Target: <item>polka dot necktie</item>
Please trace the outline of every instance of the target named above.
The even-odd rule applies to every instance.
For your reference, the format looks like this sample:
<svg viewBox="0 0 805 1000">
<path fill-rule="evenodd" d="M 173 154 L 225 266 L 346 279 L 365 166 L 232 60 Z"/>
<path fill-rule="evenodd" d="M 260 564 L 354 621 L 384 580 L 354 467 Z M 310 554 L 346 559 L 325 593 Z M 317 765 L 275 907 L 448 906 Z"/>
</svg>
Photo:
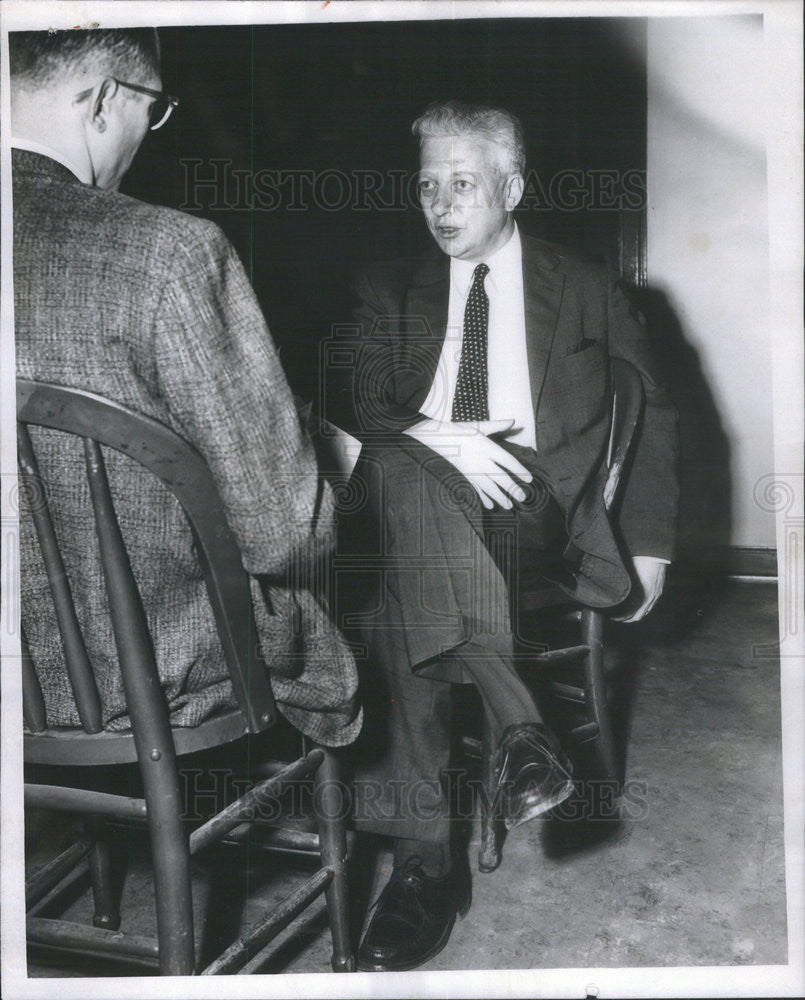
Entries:
<svg viewBox="0 0 805 1000">
<path fill-rule="evenodd" d="M 484 279 L 489 270 L 487 264 L 481 263 L 475 269 L 465 308 L 463 338 L 455 395 L 451 415 L 451 421 L 473 421 L 489 419 L 488 397 L 488 366 L 487 353 L 489 300 L 484 288 Z"/>
</svg>

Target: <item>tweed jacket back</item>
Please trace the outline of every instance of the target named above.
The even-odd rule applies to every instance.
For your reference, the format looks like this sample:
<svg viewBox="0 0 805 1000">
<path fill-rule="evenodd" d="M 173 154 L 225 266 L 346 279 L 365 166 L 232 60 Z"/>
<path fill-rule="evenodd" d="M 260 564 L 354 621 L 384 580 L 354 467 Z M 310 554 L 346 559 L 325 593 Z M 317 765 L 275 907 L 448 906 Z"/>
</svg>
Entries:
<svg viewBox="0 0 805 1000">
<path fill-rule="evenodd" d="M 246 570 L 252 575 L 258 633 L 280 711 L 293 723 L 322 744 L 341 745 L 355 738 L 362 722 L 355 703 L 357 678 L 351 654 L 306 582 L 332 543 L 333 502 L 329 487 L 319 479 L 311 443 L 302 430 L 276 351 L 243 268 L 224 234 L 212 223 L 83 185 L 61 164 L 32 152 L 14 150 L 14 276 L 17 371 L 20 376 L 92 391 L 161 421 L 191 442 L 205 458 L 217 482 Z M 122 454 L 106 453 L 111 489 L 153 637 L 159 669 L 174 725 L 192 726 L 234 701 L 190 531 L 177 502 L 151 474 Z M 108 615 L 80 444 L 56 432 L 34 428 L 42 485 L 53 505 L 55 524 L 102 699 L 104 726 L 118 730 L 129 725 Z M 41 675 L 50 725 L 76 725 L 55 617 L 30 518 L 20 516 L 21 620 Z"/>
</svg>

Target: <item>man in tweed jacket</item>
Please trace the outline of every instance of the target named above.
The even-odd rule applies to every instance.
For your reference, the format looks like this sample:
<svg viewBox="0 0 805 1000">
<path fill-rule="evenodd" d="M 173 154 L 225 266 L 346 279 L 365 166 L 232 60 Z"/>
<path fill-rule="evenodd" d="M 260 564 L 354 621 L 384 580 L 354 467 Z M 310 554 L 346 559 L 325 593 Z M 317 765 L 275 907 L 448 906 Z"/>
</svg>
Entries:
<svg viewBox="0 0 805 1000">
<path fill-rule="evenodd" d="M 280 710 L 296 726 L 323 744 L 340 745 L 353 741 L 362 721 L 355 703 L 356 675 L 351 655 L 314 595 L 302 585 L 313 564 L 331 545 L 333 503 L 329 487 L 319 479 L 312 446 L 300 427 L 293 401 L 263 317 L 234 249 L 214 224 L 119 195 L 117 188 L 145 135 L 171 108 L 161 91 L 158 44 L 154 30 L 19 33 L 11 35 L 14 229 L 14 277 L 17 371 L 23 377 L 92 391 L 163 422 L 191 442 L 205 458 L 217 482 L 247 571 L 252 574 L 259 637 Z M 127 547 L 149 621 L 173 725 L 192 726 L 234 701 L 188 525 L 176 501 L 149 472 L 117 452 L 108 453 L 108 472 Z M 127 725 L 125 701 L 108 617 L 79 442 L 34 427 L 40 466 L 102 699 L 104 726 L 116 730 Z M 30 518 L 21 519 L 21 622 L 39 668 L 50 725 L 76 725 L 51 601 Z"/>
</svg>

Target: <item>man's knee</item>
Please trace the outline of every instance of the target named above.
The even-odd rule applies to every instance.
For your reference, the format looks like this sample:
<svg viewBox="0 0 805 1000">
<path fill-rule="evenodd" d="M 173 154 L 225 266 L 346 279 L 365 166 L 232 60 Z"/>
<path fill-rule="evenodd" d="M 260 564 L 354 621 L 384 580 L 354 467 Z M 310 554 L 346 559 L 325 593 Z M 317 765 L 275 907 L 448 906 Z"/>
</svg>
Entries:
<svg viewBox="0 0 805 1000">
<path fill-rule="evenodd" d="M 451 464 L 428 448 L 413 440 L 404 439 L 401 443 L 379 442 L 365 445 L 353 475 L 353 486 L 365 497 L 366 511 L 380 512 L 387 516 L 398 511 L 404 521 L 409 521 L 412 517 L 443 524 L 446 520 L 476 520 L 480 530 L 481 505 L 471 485 Z"/>
</svg>

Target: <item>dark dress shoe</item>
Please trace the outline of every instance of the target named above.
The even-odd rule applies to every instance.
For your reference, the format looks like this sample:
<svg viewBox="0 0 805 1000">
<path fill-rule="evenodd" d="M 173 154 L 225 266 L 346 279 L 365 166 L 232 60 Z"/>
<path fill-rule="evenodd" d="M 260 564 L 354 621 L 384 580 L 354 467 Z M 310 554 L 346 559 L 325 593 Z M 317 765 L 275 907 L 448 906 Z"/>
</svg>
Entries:
<svg viewBox="0 0 805 1000">
<path fill-rule="evenodd" d="M 573 793 L 572 766 L 554 736 L 545 726 L 535 722 L 507 727 L 498 750 L 495 791 L 493 805 L 494 815 L 501 817 L 509 830 L 548 811 L 566 799 Z"/>
<path fill-rule="evenodd" d="M 395 867 L 376 904 L 376 909 L 358 952 L 358 968 L 364 971 L 404 971 L 418 967 L 440 952 L 447 943 L 458 912 L 463 918 L 469 910 L 471 901 L 471 879 L 466 860 L 456 861 L 448 874 L 440 878 L 427 876 L 422 869 L 420 857 L 411 857 L 401 867 Z"/>
</svg>

